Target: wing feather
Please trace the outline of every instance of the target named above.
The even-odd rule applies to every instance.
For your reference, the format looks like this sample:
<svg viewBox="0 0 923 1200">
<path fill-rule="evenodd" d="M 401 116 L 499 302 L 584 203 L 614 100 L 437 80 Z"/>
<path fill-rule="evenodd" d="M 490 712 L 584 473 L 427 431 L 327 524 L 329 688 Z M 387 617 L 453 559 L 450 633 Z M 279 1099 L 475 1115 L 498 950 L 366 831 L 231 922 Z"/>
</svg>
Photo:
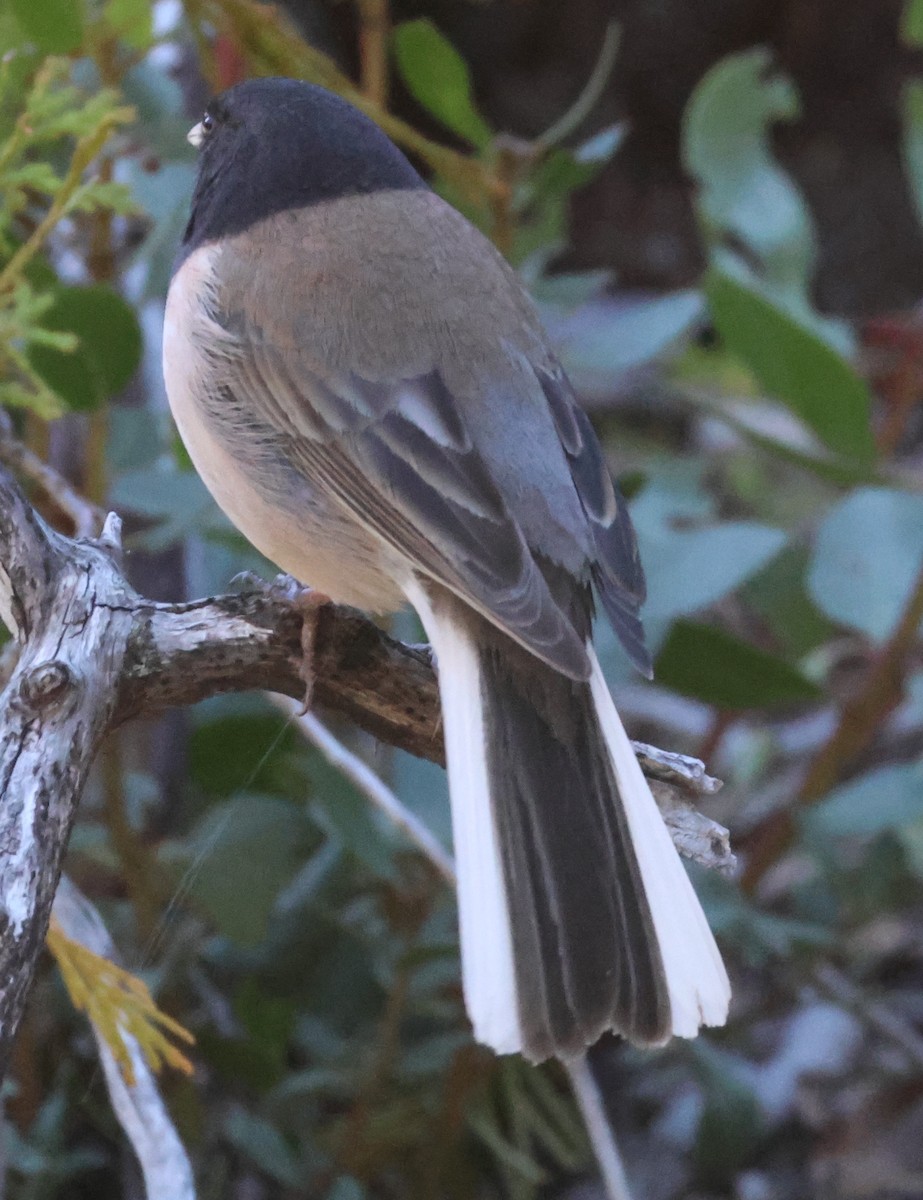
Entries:
<svg viewBox="0 0 923 1200">
<path fill-rule="evenodd" d="M 630 659 L 639 670 L 650 677 L 652 664 L 639 615 L 640 607 L 646 597 L 646 586 L 636 539 L 627 506 L 611 478 L 600 444 L 584 411 L 580 408 L 564 373 L 556 365 L 551 369 L 537 372 L 571 470 L 572 477 L 593 534 L 596 558 L 592 568 L 592 577 L 603 606 Z"/>
<path fill-rule="evenodd" d="M 538 656 L 574 679 L 588 679 L 590 667 L 584 641 L 554 597 L 501 491 L 467 433 L 456 402 L 437 371 L 403 380 L 377 381 L 325 372 L 306 355 L 274 345 L 268 338 L 241 334 L 248 322 L 223 320 L 218 312 L 213 317 L 236 333 L 236 350 L 223 362 L 223 386 L 246 400 L 258 423 L 267 428 L 283 449 L 288 462 L 345 507 L 359 522 L 408 559 L 413 569 L 445 585 Z"/>
</svg>

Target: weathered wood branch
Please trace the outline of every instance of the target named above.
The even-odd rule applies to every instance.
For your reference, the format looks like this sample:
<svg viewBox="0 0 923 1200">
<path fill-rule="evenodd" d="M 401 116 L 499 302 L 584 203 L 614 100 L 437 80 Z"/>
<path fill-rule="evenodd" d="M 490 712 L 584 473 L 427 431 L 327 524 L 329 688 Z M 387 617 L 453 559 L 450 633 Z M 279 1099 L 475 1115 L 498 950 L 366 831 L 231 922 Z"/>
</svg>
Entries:
<svg viewBox="0 0 923 1200">
<path fill-rule="evenodd" d="M 301 672 L 303 610 L 288 588 L 271 586 L 182 604 L 159 604 L 135 596 L 133 625 L 122 672 L 118 680 L 117 719 L 121 722 L 140 713 L 191 703 L 217 694 L 259 688 L 302 699 L 306 688 Z M 443 751 L 436 680 L 426 649 L 410 647 L 391 638 L 359 611 L 327 604 L 319 610 L 314 667 L 316 678 L 314 697 L 318 703 L 344 715 L 380 739 L 422 757 L 442 763 Z"/>
<path fill-rule="evenodd" d="M 266 586 L 189 603 L 161 604 L 143 598 L 128 585 L 120 565 L 119 518 L 110 515 L 98 540 L 67 538 L 49 528 L 26 500 L 13 478 L 0 467 L 0 614 L 18 640 L 20 651 L 0 700 L 0 1075 L 5 1069 L 45 935 L 75 809 L 98 746 L 107 732 L 134 716 L 228 692 L 262 688 L 300 699 L 303 695 L 301 634 L 303 611 L 289 586 Z M 394 746 L 441 763 L 443 751 L 436 678 L 426 649 L 399 644 L 354 610 L 328 605 L 320 610 L 314 664 L 316 701 Z M 666 790 L 671 824 L 686 827 L 683 809 L 705 825 L 697 832 L 689 825 L 684 852 L 720 869 L 733 861 L 724 830 L 694 813 L 692 798 L 720 787 L 696 760 L 639 746 L 642 768 Z"/>
<path fill-rule="evenodd" d="M 72 542 L 48 529 L 7 474 L 0 475 L 0 611 L 21 643 L 21 653 L 0 699 L 0 1071 L 5 1071 L 11 1044 L 20 1020 L 45 934 L 76 805 L 99 743 L 114 721 L 116 697 L 113 681 L 119 679 L 132 625 L 132 597 L 113 555 L 118 533 L 118 519 L 110 520 L 100 543 Z"/>
</svg>

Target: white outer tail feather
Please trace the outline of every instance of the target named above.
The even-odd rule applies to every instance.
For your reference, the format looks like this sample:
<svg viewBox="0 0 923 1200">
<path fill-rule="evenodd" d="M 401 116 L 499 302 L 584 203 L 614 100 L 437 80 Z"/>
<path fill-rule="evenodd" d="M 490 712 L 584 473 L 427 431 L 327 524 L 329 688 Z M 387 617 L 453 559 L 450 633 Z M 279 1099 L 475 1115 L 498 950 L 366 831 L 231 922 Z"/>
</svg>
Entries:
<svg viewBox="0 0 923 1200">
<path fill-rule="evenodd" d="M 522 1046 L 510 924 L 506 904 L 503 871 L 488 784 L 484 721 L 477 648 L 469 634 L 448 614 L 436 613 L 424 588 L 414 580 L 405 588 L 423 623 L 438 659 L 457 872 L 463 984 L 466 1006 L 476 1039 L 500 1054 L 519 1052 Z M 620 720 L 592 646 L 588 648 L 593 668 L 590 685 L 600 724 L 617 779 L 664 966 L 671 1007 L 671 1033 L 683 1037 L 695 1037 L 701 1025 L 721 1025 L 726 1020 L 731 990 L 723 962 L 702 910 Z"/>
<path fill-rule="evenodd" d="M 724 964 L 700 904 L 619 717 L 592 645 L 587 647 L 592 663 L 591 689 L 602 732 L 613 763 L 662 958 L 671 1004 L 671 1031 L 676 1037 L 695 1037 L 702 1025 L 722 1025 L 726 1021 L 731 991 Z"/>
<path fill-rule="evenodd" d="M 466 1007 L 476 1040 L 502 1054 L 519 1052 L 522 1047 L 510 924 L 506 903 L 502 864 L 489 790 L 478 655 L 471 637 L 448 615 L 436 614 L 423 587 L 415 581 L 405 589 L 418 613 L 437 657 L 451 803 L 453 838 L 456 864 L 463 985 Z"/>
</svg>

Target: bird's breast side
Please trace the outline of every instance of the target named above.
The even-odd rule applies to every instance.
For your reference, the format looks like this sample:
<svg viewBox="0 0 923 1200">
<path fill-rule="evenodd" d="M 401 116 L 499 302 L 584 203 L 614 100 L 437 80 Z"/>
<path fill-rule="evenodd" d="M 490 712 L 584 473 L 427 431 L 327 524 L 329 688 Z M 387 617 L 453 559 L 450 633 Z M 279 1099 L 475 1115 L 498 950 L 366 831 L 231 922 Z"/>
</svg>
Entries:
<svg viewBox="0 0 923 1200">
<path fill-rule="evenodd" d="M 167 395 L 175 423 L 196 470 L 221 509 L 257 550 L 281 569 L 333 599 L 374 612 L 395 611 L 404 600 L 384 546 L 336 503 L 311 484 L 246 417 L 247 397 L 223 385 L 221 366 L 224 348 L 230 360 L 234 351 L 226 332 L 209 318 L 204 301 L 210 293 L 215 250 L 206 245 L 189 256 L 173 277 L 166 304 L 163 343 L 163 367 Z"/>
</svg>

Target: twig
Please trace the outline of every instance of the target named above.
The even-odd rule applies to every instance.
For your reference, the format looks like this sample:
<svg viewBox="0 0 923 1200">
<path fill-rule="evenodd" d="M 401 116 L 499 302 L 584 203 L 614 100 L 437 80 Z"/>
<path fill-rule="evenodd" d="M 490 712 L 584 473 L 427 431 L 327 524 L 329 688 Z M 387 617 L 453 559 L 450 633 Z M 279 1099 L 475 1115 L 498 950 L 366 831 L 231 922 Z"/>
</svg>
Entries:
<svg viewBox="0 0 923 1200">
<path fill-rule="evenodd" d="M 251 689 L 274 691 L 300 700 L 303 696 L 301 631 L 303 615 L 284 588 L 263 588 L 179 604 L 159 604 L 135 597 L 135 622 L 124 671 L 119 681 L 118 722 L 173 706 L 186 705 L 218 694 Z M 436 680 L 426 654 L 391 638 L 357 610 L 328 605 L 317 611 L 315 699 L 320 706 L 339 712 L 381 740 L 440 764 L 444 763 Z"/>
<path fill-rule="evenodd" d="M 103 510 L 85 498 L 58 472 L 44 461 L 15 436 L 11 419 L 5 411 L 0 408 L 0 460 L 22 477 L 37 485 L 47 498 L 51 500 L 58 510 L 71 521 L 75 535 L 79 537 L 91 537 L 97 534 L 102 527 L 105 517 Z"/>
<path fill-rule="evenodd" d="M 581 93 L 571 107 L 564 113 L 542 134 L 536 140 L 536 145 L 544 149 L 550 148 L 563 141 L 578 129 L 583 122 L 594 110 L 602 97 L 615 65 L 620 41 L 619 25 L 613 21 L 607 27 L 595 66 Z"/>
<path fill-rule="evenodd" d="M 515 187 L 522 175 L 525 165 L 533 160 L 533 148 L 531 144 L 505 134 L 495 138 L 495 158 L 494 173 L 497 185 L 490 196 L 491 221 L 490 238 L 505 257 L 511 257 L 515 248 L 516 223 L 513 205 Z"/>
<path fill-rule="evenodd" d="M 844 707 L 838 728 L 814 760 L 800 789 L 799 798 L 802 803 L 811 803 L 824 796 L 837 781 L 843 766 L 867 748 L 880 724 L 902 698 L 904 676 L 910 664 L 910 651 L 918 636 L 923 614 L 923 569 L 921 569 L 901 617 L 886 646 L 873 662 L 860 695 Z"/>
<path fill-rule="evenodd" d="M 619 29 L 613 21 L 607 27 L 598 59 L 586 85 L 574 104 L 543 133 L 530 142 L 504 133 L 494 138 L 493 187 L 489 197 L 491 216 L 490 237 L 504 256 L 509 258 L 514 250 L 516 223 L 514 200 L 517 185 L 523 176 L 551 150 L 579 127 L 599 102 L 615 63 L 619 44 Z"/>
<path fill-rule="evenodd" d="M 737 869 L 737 859 L 731 849 L 729 831 L 712 819 L 697 811 L 688 796 L 673 785 L 649 777 L 652 794 L 657 803 L 676 848 L 681 855 L 707 868 L 729 877 L 735 876 Z"/>
<path fill-rule="evenodd" d="M 105 1039 L 94 1023 L 93 1030 L 114 1111 L 134 1148 L 142 1170 L 148 1200 L 196 1200 L 192 1168 L 157 1086 L 157 1082 L 136 1039 L 123 1028 L 120 1035 L 131 1060 L 134 1083 L 128 1084 Z M 114 961 L 118 955 L 102 920 L 95 908 L 66 876 L 62 876 L 54 903 L 54 915 L 67 937 L 83 945 L 94 953 Z"/>
<path fill-rule="evenodd" d="M 644 773 L 650 779 L 654 779 L 688 793 L 699 795 L 713 795 L 723 788 L 722 781 L 707 774 L 703 762 L 696 758 L 676 752 L 663 750 L 634 740 L 632 745 Z"/>
<path fill-rule="evenodd" d="M 811 763 L 800 788 L 793 808 L 776 812 L 752 831 L 748 839 L 748 860 L 743 879 L 744 888 L 752 892 L 767 871 L 792 842 L 795 831 L 794 812 L 815 803 L 828 793 L 841 777 L 845 767 L 856 759 L 870 744 L 881 725 L 901 700 L 904 690 L 904 680 L 923 616 L 923 570 L 921 570 L 899 621 L 889 640 L 872 662 L 859 694 L 844 706 L 836 729 Z"/>
<path fill-rule="evenodd" d="M 362 90 L 371 101 L 383 110 L 387 109 L 389 96 L 389 48 L 388 43 L 391 26 L 389 0 L 357 0 L 360 21 L 359 38 L 360 72 Z"/>
<path fill-rule="evenodd" d="M 611 1123 L 605 1110 L 601 1093 L 592 1073 L 587 1057 L 581 1056 L 564 1064 L 569 1076 L 574 1094 L 581 1112 L 601 1173 L 608 1200 L 632 1200 L 631 1192 Z"/>
</svg>

